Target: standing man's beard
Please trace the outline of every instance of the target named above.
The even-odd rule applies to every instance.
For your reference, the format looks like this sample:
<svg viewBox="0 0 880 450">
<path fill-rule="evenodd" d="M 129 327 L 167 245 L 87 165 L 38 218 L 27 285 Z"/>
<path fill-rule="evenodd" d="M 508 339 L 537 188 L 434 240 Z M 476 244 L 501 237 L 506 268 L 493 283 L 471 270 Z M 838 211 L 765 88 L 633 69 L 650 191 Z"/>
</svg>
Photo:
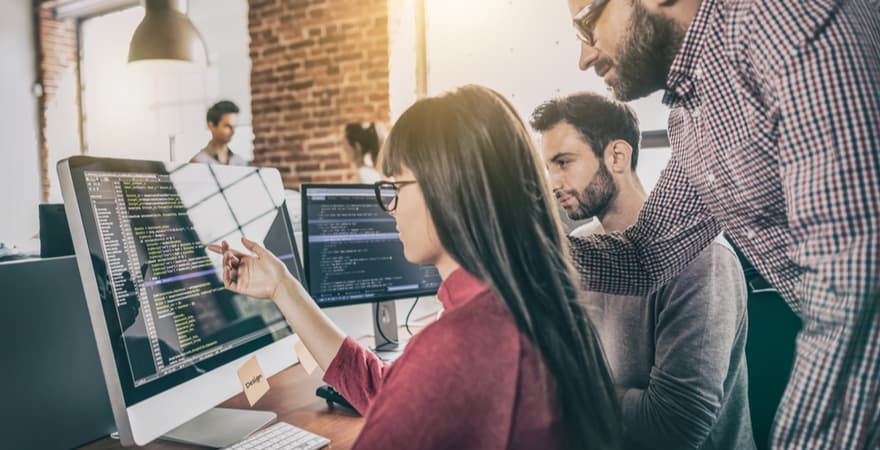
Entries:
<svg viewBox="0 0 880 450">
<path fill-rule="evenodd" d="M 658 90 L 665 89 L 668 72 L 684 38 L 686 30 L 682 29 L 671 19 L 649 11 L 637 0 L 631 2 L 633 7 L 629 34 L 623 43 L 621 53 L 616 59 L 617 78 L 609 86 L 615 98 L 621 101 L 631 101 L 648 95 Z"/>
<path fill-rule="evenodd" d="M 604 162 L 600 162 L 600 165 L 596 174 L 585 189 L 579 193 L 576 191 L 564 191 L 565 194 L 575 198 L 579 204 L 574 210 L 565 210 L 571 220 L 583 220 L 594 216 L 601 218 L 605 215 L 613 199 L 617 192 L 616 186 Z"/>
</svg>

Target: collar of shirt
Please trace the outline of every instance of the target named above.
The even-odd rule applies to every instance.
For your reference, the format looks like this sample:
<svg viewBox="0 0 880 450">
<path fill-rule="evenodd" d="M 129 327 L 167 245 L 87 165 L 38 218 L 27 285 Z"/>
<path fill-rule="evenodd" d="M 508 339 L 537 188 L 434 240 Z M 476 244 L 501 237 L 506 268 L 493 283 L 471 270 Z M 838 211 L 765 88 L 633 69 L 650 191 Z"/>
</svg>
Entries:
<svg viewBox="0 0 880 450">
<path fill-rule="evenodd" d="M 213 154 L 207 151 L 208 147 L 206 145 L 206 147 L 202 149 L 202 152 L 214 159 L 214 160 L 219 162 L 219 155 L 217 154 Z M 234 156 L 236 156 L 234 152 L 227 146 L 226 149 L 229 155 L 227 161 L 231 162 Z"/>
<path fill-rule="evenodd" d="M 444 308 L 447 311 L 462 305 L 477 297 L 490 289 L 488 285 L 479 280 L 461 268 L 459 268 L 454 271 L 444 280 L 439 289 L 437 296 Z"/>
<path fill-rule="evenodd" d="M 716 4 L 716 0 L 703 0 L 692 22 L 674 59 L 667 76 L 667 89 L 662 102 L 671 107 L 676 106 L 678 102 L 689 97 L 694 89 L 696 79 L 700 77 L 699 73 L 699 63 L 707 30 Z"/>
</svg>

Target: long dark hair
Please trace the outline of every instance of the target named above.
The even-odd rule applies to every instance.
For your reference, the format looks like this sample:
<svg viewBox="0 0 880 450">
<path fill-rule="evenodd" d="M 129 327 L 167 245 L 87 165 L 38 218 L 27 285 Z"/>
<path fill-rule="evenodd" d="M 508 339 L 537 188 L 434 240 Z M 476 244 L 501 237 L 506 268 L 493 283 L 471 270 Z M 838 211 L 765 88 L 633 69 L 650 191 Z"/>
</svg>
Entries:
<svg viewBox="0 0 880 450">
<path fill-rule="evenodd" d="M 469 85 L 447 94 L 418 101 L 401 116 L 392 129 L 383 152 L 383 170 L 386 176 L 398 175 L 404 165 L 410 169 L 419 183 L 442 246 L 467 271 L 490 285 L 507 306 L 521 331 L 535 343 L 555 379 L 562 417 L 570 434 L 571 443 L 578 448 L 616 448 L 621 440 L 620 409 L 596 331 L 578 300 L 579 293 L 559 217 L 544 174 L 543 166 L 522 121 L 508 102 L 499 94 L 487 88 Z"/>
<path fill-rule="evenodd" d="M 345 126 L 345 137 L 351 147 L 357 151 L 356 143 L 360 145 L 360 153 L 356 155 L 359 163 L 363 164 L 364 155 L 369 154 L 374 165 L 376 164 L 381 144 L 375 123 L 370 122 L 368 126 L 364 127 L 361 123 L 350 123 Z"/>
</svg>

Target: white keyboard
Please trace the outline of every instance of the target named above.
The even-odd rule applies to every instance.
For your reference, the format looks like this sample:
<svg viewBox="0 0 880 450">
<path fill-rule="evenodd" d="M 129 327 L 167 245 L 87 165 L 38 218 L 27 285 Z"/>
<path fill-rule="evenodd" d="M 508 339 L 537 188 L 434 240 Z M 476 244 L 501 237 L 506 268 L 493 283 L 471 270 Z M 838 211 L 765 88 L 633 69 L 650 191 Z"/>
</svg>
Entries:
<svg viewBox="0 0 880 450">
<path fill-rule="evenodd" d="M 279 449 L 314 450 L 322 448 L 330 444 L 331 441 L 327 438 L 307 431 L 284 422 L 279 422 L 271 426 L 255 433 L 241 441 L 227 448 L 232 450 L 247 449 L 251 450 L 264 449 Z"/>
</svg>

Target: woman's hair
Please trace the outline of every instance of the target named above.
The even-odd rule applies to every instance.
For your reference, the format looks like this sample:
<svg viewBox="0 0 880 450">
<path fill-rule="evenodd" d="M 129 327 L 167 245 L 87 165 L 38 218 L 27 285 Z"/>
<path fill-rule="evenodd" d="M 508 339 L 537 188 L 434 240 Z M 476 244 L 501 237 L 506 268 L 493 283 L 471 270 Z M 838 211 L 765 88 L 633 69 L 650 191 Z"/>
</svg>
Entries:
<svg viewBox="0 0 880 450">
<path fill-rule="evenodd" d="M 355 155 L 356 160 L 362 164 L 364 155 L 369 154 L 373 163 L 376 163 L 381 145 L 375 124 L 371 122 L 368 126 L 364 127 L 361 123 L 350 123 L 345 126 L 345 137 L 350 146 L 357 151 L 359 143 L 360 153 Z"/>
<path fill-rule="evenodd" d="M 403 114 L 393 127 L 383 152 L 383 170 L 386 176 L 400 175 L 402 166 L 408 167 L 419 183 L 442 246 L 467 271 L 490 285 L 507 306 L 520 329 L 538 348 L 555 380 L 562 417 L 567 427 L 573 448 L 615 448 L 621 440 L 620 409 L 596 331 L 578 299 L 579 292 L 554 199 L 550 194 L 542 162 L 522 121 L 507 101 L 499 94 L 484 87 L 469 85 L 447 94 L 418 101 Z"/>
</svg>

